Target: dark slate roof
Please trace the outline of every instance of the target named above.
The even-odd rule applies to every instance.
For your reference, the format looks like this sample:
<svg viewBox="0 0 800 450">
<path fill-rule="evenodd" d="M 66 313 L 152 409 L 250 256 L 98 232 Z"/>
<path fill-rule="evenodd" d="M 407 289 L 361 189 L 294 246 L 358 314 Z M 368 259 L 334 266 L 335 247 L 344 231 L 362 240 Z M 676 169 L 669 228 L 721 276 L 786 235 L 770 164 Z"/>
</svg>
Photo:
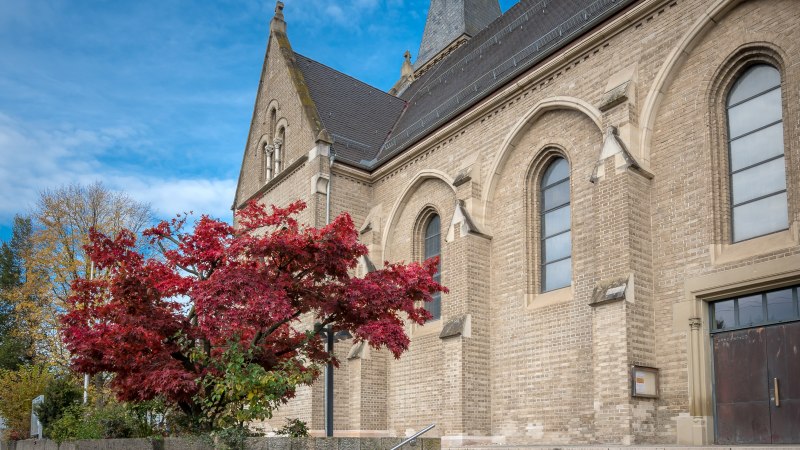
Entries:
<svg viewBox="0 0 800 450">
<path fill-rule="evenodd" d="M 336 157 L 354 165 L 363 165 L 363 161 L 374 159 L 392 127 L 396 122 L 405 105 L 403 100 L 389 94 L 295 52 L 296 64 L 303 74 L 308 89 L 324 127 L 333 138 Z"/>
<path fill-rule="evenodd" d="M 402 93 L 402 100 L 298 54 L 297 62 L 303 73 L 323 124 L 334 137 L 336 157 L 348 164 L 368 170 L 375 169 L 549 56 L 563 48 L 578 37 L 637 0 L 521 0 L 521 1 L 416 80 Z"/>
<path fill-rule="evenodd" d="M 514 78 L 557 51 L 585 32 L 636 0 L 521 0 L 520 2 L 413 83 L 401 96 L 410 103 L 375 160 L 370 165 L 376 167 L 459 114 Z"/>
</svg>

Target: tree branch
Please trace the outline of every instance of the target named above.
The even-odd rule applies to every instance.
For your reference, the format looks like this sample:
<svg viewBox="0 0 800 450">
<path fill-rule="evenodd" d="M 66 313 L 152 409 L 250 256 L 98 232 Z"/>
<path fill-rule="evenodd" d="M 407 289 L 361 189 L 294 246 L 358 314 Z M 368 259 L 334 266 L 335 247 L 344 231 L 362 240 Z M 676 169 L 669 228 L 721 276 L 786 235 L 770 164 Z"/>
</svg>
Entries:
<svg viewBox="0 0 800 450">
<path fill-rule="evenodd" d="M 283 325 L 297 318 L 301 315 L 301 311 L 297 311 L 296 313 L 276 323 L 271 326 L 265 331 L 260 330 L 254 337 L 251 343 L 250 347 L 254 347 L 259 344 L 262 339 L 269 336 L 273 333 L 279 328 Z"/>
</svg>

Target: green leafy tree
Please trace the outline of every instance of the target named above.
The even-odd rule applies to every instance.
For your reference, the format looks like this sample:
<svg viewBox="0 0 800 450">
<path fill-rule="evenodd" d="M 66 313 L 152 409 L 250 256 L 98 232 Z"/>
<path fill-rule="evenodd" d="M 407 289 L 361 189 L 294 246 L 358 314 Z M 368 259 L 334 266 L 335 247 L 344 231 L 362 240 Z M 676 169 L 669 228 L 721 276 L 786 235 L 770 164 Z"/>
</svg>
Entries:
<svg viewBox="0 0 800 450">
<path fill-rule="evenodd" d="M 16 216 L 13 224 L 11 241 L 0 244 L 0 369 L 15 370 L 21 365 L 31 363 L 34 357 L 33 338 L 29 332 L 19 306 L 22 293 L 22 287 L 25 283 L 25 258 L 30 253 L 32 227 L 31 220 L 27 218 Z"/>
<path fill-rule="evenodd" d="M 46 387 L 52 378 L 51 374 L 44 366 L 22 366 L 17 371 L 0 370 L 0 416 L 5 418 L 8 429 L 7 439 L 23 439 L 30 435 L 30 421 L 32 405 L 32 400 L 43 393 Z"/>
</svg>

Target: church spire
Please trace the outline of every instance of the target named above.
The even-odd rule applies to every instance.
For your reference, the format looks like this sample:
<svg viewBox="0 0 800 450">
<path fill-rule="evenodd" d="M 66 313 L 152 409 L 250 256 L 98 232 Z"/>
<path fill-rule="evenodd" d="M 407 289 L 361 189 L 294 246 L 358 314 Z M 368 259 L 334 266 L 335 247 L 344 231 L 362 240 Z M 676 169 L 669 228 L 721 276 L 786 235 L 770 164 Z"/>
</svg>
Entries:
<svg viewBox="0 0 800 450">
<path fill-rule="evenodd" d="M 431 0 L 424 32 L 417 59 L 414 66 L 416 70 L 425 69 L 473 36 L 501 15 L 499 0 Z"/>
</svg>

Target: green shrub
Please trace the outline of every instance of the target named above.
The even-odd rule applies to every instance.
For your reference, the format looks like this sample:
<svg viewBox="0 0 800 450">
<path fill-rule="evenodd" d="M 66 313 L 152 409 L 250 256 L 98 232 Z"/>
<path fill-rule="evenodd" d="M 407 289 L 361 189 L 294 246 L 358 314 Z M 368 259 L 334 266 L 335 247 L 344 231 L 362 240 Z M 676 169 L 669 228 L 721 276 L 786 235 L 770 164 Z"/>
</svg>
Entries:
<svg viewBox="0 0 800 450">
<path fill-rule="evenodd" d="M 288 436 L 294 438 L 301 438 L 308 437 L 309 433 L 308 428 L 306 423 L 298 418 L 292 419 L 287 418 L 287 423 L 281 428 L 276 431 L 276 435 Z"/>
<path fill-rule="evenodd" d="M 102 430 L 100 425 L 94 421 L 88 420 L 87 414 L 89 411 L 83 406 L 76 405 L 66 408 L 60 418 L 55 421 L 50 425 L 48 433 L 49 437 L 59 443 L 69 440 L 88 439 L 98 439 L 102 438 Z"/>
<path fill-rule="evenodd" d="M 45 436 L 50 436 L 50 426 L 61 417 L 67 408 L 78 404 L 82 396 L 82 390 L 76 385 L 75 381 L 65 377 L 52 379 L 45 388 L 44 393 L 44 401 L 35 407 L 35 411 L 44 429 Z"/>
<path fill-rule="evenodd" d="M 67 408 L 61 417 L 50 426 L 49 437 L 59 443 L 70 440 L 91 439 L 136 438 L 149 437 L 155 434 L 152 428 L 136 414 L 121 404 L 111 404 L 101 409 L 96 410 L 82 406 L 72 406 Z"/>
</svg>

